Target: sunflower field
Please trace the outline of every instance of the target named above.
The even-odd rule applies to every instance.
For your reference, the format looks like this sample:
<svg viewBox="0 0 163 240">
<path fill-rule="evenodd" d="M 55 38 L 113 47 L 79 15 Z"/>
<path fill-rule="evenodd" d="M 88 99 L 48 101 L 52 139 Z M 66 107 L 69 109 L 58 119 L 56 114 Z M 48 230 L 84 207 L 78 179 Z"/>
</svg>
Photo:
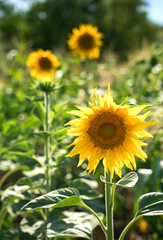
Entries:
<svg viewBox="0 0 163 240">
<path fill-rule="evenodd" d="M 134 10 L 141 6 L 144 2 L 134 0 L 132 4 L 128 0 L 95 1 L 63 1 L 44 0 L 31 4 L 30 9 L 23 14 L 4 1 L 0 2 L 0 38 L 1 42 L 0 67 L 0 240 L 52 240 L 61 239 L 118 240 L 163 240 L 163 97 L 163 55 L 162 28 L 148 21 L 145 13 Z M 132 25 L 133 19 L 138 23 L 137 32 Z M 118 14 L 124 17 L 120 23 L 116 22 Z M 134 18 L 129 14 L 132 9 Z M 149 34 L 153 28 L 153 36 Z"/>
</svg>

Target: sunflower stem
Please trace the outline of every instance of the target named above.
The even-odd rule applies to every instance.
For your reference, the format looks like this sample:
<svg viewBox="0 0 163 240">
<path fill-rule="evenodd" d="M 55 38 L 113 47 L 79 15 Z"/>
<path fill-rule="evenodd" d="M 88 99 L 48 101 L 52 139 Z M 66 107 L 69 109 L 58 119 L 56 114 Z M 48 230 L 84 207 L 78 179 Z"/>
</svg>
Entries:
<svg viewBox="0 0 163 240">
<path fill-rule="evenodd" d="M 46 170 L 46 191 L 49 192 L 50 190 L 50 186 L 49 171 L 49 137 L 50 136 L 46 135 L 45 140 L 45 154 Z M 49 130 L 49 126 L 48 119 L 49 115 L 50 103 L 49 95 L 46 91 L 45 94 L 45 100 L 44 98 L 45 104 L 45 131 L 48 132 Z"/>
<path fill-rule="evenodd" d="M 142 217 L 140 216 L 137 217 L 132 219 L 124 229 L 120 236 L 118 240 L 123 240 L 126 234 L 129 229 L 135 222 L 136 221 L 140 218 Z"/>
<path fill-rule="evenodd" d="M 45 143 L 44 150 L 45 158 L 46 168 L 45 172 L 46 186 L 46 192 L 48 193 L 50 190 L 50 186 L 49 169 L 49 138 L 48 133 L 45 137 Z M 47 133 L 49 130 L 49 123 L 48 118 L 49 118 L 50 102 L 50 96 L 48 92 L 45 92 L 44 98 L 45 110 L 45 122 L 44 129 Z M 45 209 L 46 220 L 47 218 L 48 220 L 48 209 Z M 46 235 L 45 238 L 47 240 L 49 239 Z"/>
<path fill-rule="evenodd" d="M 113 218 L 113 211 L 114 195 L 114 187 L 112 187 L 112 185 L 105 183 L 105 200 L 106 216 L 106 226 L 107 230 L 106 234 L 107 238 L 105 239 L 110 240 L 114 240 L 114 235 Z M 105 172 L 105 176 L 106 182 L 110 182 L 111 183 L 112 181 L 111 174 Z"/>
<path fill-rule="evenodd" d="M 83 207 L 89 211 L 96 217 L 99 222 L 102 229 L 105 234 L 106 234 L 106 228 L 104 224 L 101 220 L 99 216 L 97 215 L 99 214 L 97 214 L 89 207 L 84 203 L 83 202 Z"/>
</svg>

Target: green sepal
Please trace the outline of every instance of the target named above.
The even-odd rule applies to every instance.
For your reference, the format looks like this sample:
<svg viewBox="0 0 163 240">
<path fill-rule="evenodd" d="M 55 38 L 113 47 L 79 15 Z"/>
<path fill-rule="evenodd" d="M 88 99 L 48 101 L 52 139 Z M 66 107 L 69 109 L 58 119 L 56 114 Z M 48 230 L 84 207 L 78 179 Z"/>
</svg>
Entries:
<svg viewBox="0 0 163 240">
<path fill-rule="evenodd" d="M 57 84 L 52 81 L 45 81 L 43 82 L 37 82 L 36 88 L 41 91 L 44 92 L 49 93 L 59 89 L 61 86 L 55 85 Z"/>
</svg>

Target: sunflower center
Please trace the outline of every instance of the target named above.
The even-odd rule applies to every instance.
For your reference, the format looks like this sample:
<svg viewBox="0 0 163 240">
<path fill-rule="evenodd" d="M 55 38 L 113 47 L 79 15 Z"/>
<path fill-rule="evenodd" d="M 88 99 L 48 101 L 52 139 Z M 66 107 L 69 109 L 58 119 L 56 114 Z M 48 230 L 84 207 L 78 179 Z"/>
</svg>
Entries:
<svg viewBox="0 0 163 240">
<path fill-rule="evenodd" d="M 114 125 L 107 123 L 105 123 L 99 127 L 99 136 L 105 139 L 108 139 L 114 137 L 116 133 L 116 129 Z"/>
<path fill-rule="evenodd" d="M 96 147 L 100 147 L 102 149 L 113 149 L 116 147 L 117 147 L 123 143 L 125 136 L 126 129 L 124 123 L 123 124 L 123 119 L 114 113 L 108 112 L 102 112 L 104 113 L 98 115 L 91 121 L 90 122 L 90 126 L 87 132 L 89 134 L 90 138 Z"/>
<path fill-rule="evenodd" d="M 48 57 L 41 57 L 39 60 L 39 64 L 41 68 L 42 69 L 46 71 L 50 70 L 52 67 L 52 63 Z"/>
<path fill-rule="evenodd" d="M 83 35 L 79 37 L 78 44 L 79 42 L 79 47 L 83 50 L 87 51 L 92 49 L 94 45 L 94 39 L 90 34 L 87 33 L 83 34 Z"/>
</svg>

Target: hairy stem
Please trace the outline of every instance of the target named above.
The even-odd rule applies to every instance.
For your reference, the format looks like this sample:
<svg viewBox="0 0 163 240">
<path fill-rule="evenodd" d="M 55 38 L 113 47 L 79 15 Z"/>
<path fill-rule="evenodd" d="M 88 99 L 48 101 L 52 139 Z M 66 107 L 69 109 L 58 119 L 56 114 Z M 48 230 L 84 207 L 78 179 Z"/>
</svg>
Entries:
<svg viewBox="0 0 163 240">
<path fill-rule="evenodd" d="M 45 175 L 46 181 L 46 192 L 48 193 L 50 190 L 50 185 L 49 168 L 49 138 L 48 133 L 45 137 L 45 142 L 44 151 L 46 167 Z M 44 129 L 47 133 L 49 130 L 49 122 L 48 117 L 49 119 L 50 103 L 50 94 L 49 96 L 48 92 L 45 92 L 44 98 L 45 110 L 45 124 Z M 48 209 L 45 209 L 46 220 L 47 218 L 48 220 Z M 45 238 L 47 240 L 49 239 L 46 235 Z"/>
<path fill-rule="evenodd" d="M 49 137 L 50 136 L 46 135 L 45 140 L 45 154 L 46 170 L 46 191 L 49 192 L 50 190 L 50 186 L 49 171 Z M 49 130 L 49 125 L 48 121 L 49 115 L 50 105 L 50 101 L 49 97 L 50 97 L 48 93 L 46 91 L 45 93 L 45 100 L 44 98 L 45 104 L 45 131 L 48 132 Z"/>
<path fill-rule="evenodd" d="M 118 240 L 123 240 L 127 232 L 131 226 L 132 225 L 136 222 L 134 221 L 136 221 L 140 218 L 142 217 L 140 216 L 138 217 L 137 217 L 131 220 L 127 226 L 125 228 L 121 234 Z"/>
<path fill-rule="evenodd" d="M 106 234 L 106 228 L 104 224 L 96 213 L 84 203 L 83 204 L 84 209 L 85 208 L 89 211 L 96 217 L 99 222 L 101 227 L 105 234 Z"/>
<path fill-rule="evenodd" d="M 7 172 L 0 180 L 0 190 L 3 184 L 10 175 L 19 170 L 20 169 L 16 168 L 14 169 L 13 169 Z"/>
<path fill-rule="evenodd" d="M 114 196 L 113 198 L 114 192 L 112 185 L 105 183 L 105 200 L 106 216 L 106 223 L 107 233 L 106 231 L 107 235 L 107 240 L 114 240 L 114 234 L 113 217 L 113 204 Z M 111 174 L 105 172 L 105 176 L 106 182 L 110 182 L 111 183 L 112 181 Z"/>
</svg>

